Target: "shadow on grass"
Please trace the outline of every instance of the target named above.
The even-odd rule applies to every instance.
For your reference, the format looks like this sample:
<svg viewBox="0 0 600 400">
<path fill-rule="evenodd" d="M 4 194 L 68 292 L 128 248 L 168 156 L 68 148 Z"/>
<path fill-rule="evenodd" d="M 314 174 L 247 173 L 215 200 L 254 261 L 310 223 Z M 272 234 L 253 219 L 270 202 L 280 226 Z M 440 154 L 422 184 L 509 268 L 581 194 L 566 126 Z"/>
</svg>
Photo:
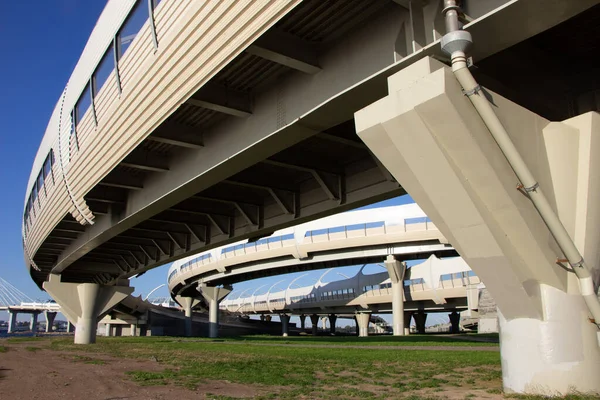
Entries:
<svg viewBox="0 0 600 400">
<path fill-rule="evenodd" d="M 380 336 L 359 337 L 353 336 L 317 336 L 303 335 L 283 337 L 279 336 L 263 335 L 255 335 L 224 337 L 216 340 L 221 341 L 234 341 L 272 343 L 292 343 L 296 344 L 305 343 L 314 343 L 334 345 L 383 345 L 387 346 L 392 345 L 405 345 L 456 346 L 491 345 L 498 343 L 497 338 L 488 337 L 484 340 L 479 339 L 475 336 L 471 337 L 467 335 L 453 336 L 446 336 L 426 334 L 415 334 L 407 336 L 390 336 L 392 335 Z"/>
</svg>

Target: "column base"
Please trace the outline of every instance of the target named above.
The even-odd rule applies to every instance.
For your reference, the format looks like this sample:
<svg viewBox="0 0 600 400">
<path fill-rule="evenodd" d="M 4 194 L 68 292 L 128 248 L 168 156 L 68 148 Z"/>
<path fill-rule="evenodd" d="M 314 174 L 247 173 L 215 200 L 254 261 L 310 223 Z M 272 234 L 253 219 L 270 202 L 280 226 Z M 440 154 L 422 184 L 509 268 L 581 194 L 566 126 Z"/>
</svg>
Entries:
<svg viewBox="0 0 600 400">
<path fill-rule="evenodd" d="M 542 284 L 539 289 L 543 302 L 545 320 L 526 318 L 506 320 L 499 310 L 500 334 L 500 344 L 504 390 L 508 393 L 523 393 L 541 395 L 565 395 L 573 391 L 584 393 L 600 394 L 600 353 L 598 328 L 588 320 L 588 309 L 580 295 L 569 295 L 555 288 Z"/>
</svg>

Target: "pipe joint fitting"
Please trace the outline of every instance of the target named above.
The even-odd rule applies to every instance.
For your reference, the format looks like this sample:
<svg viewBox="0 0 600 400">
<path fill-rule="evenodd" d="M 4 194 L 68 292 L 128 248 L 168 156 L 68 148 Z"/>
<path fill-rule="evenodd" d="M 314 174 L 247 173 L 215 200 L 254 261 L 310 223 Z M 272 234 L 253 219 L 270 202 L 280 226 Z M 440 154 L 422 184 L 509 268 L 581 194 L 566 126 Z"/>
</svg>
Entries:
<svg viewBox="0 0 600 400">
<path fill-rule="evenodd" d="M 441 40 L 441 47 L 443 51 L 450 55 L 456 52 L 466 53 L 471 46 L 473 42 L 471 34 L 467 31 L 462 30 L 458 30 L 447 33 L 443 36 Z"/>
</svg>

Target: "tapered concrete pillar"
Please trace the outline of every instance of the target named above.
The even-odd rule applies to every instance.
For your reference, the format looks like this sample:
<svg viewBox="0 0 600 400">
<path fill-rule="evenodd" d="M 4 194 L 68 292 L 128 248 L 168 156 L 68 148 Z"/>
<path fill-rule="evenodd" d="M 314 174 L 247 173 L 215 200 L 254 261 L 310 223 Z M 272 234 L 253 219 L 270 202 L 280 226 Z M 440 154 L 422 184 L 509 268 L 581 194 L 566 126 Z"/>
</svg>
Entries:
<svg viewBox="0 0 600 400">
<path fill-rule="evenodd" d="M 300 321 L 301 329 L 303 332 L 305 329 L 306 315 L 302 314 L 299 317 Z"/>
<path fill-rule="evenodd" d="M 393 328 L 393 336 L 402 336 L 405 334 L 404 319 L 404 276 L 406 268 L 406 264 L 398 261 L 393 255 L 388 255 L 384 263 L 390 277 L 391 282 L 392 298 Z"/>
<path fill-rule="evenodd" d="M 139 336 L 139 332 L 137 324 L 130 324 L 130 336 L 135 337 L 135 336 Z"/>
<path fill-rule="evenodd" d="M 188 337 L 192 336 L 192 330 L 193 322 L 192 318 L 193 314 L 193 308 L 199 304 L 200 300 L 190 297 L 176 296 L 175 300 L 182 306 L 184 312 L 185 318 L 185 336 Z"/>
<path fill-rule="evenodd" d="M 106 323 L 105 326 L 105 335 L 106 337 L 110 337 L 113 336 L 113 328 L 112 324 L 108 323 Z"/>
<path fill-rule="evenodd" d="M 103 315 L 133 292 L 134 288 L 125 285 L 113 286 L 107 286 L 90 283 L 65 283 L 60 281 L 60 276 L 51 274 L 48 281 L 43 283 L 43 287 L 56 301 L 61 307 L 61 312 L 66 316 L 68 320 L 77 321 L 74 340 L 75 344 L 86 344 L 95 343 L 98 319 Z M 128 284 L 127 279 L 121 283 Z"/>
<path fill-rule="evenodd" d="M 502 315 L 500 319 L 500 343 L 504 388 L 506 392 L 563 395 L 571 391 L 600 393 L 600 351 L 598 343 L 599 329 L 590 319 L 577 279 L 566 264 L 556 263 L 565 256 L 528 195 L 514 186 L 520 180 L 503 152 L 469 99 L 451 70 L 436 60 L 426 57 L 388 78 L 389 95 L 355 114 L 356 132 L 375 155 L 432 220 L 444 237 L 459 253 L 482 281 L 493 296 Z M 560 122 L 552 122 L 489 90 L 484 89 L 472 96 L 489 99 L 500 124 L 505 127 L 513 145 L 536 180 L 535 186 L 526 189 L 545 192 L 549 207 L 555 210 L 565 229 L 586 261 L 597 286 L 600 273 L 600 163 L 600 113 L 591 112 Z"/>
<path fill-rule="evenodd" d="M 326 316 L 322 316 L 324 317 L 321 317 L 321 324 L 323 332 L 326 332 L 327 328 L 327 322 L 328 318 Z"/>
<path fill-rule="evenodd" d="M 313 336 L 317 336 L 318 334 L 318 326 L 319 316 L 316 314 L 312 314 L 310 317 L 312 328 L 312 334 Z"/>
<path fill-rule="evenodd" d="M 335 334 L 336 330 L 335 327 L 337 319 L 337 316 L 334 314 L 330 314 L 328 318 L 329 318 L 330 328 L 330 334 Z"/>
<path fill-rule="evenodd" d="M 9 318 L 8 333 L 13 333 L 16 331 L 17 325 L 17 318 L 18 314 L 17 312 L 9 311 Z"/>
<path fill-rule="evenodd" d="M 57 312 L 45 311 L 46 327 L 45 332 L 48 333 L 53 331 L 53 327 L 55 319 Z"/>
<path fill-rule="evenodd" d="M 406 312 L 405 310 L 404 315 L 404 333 L 405 335 L 409 335 L 410 333 L 410 326 L 413 312 Z"/>
<path fill-rule="evenodd" d="M 459 333 L 460 331 L 460 315 L 458 312 L 454 311 L 453 312 L 449 314 L 449 319 L 451 326 L 451 333 Z"/>
<path fill-rule="evenodd" d="M 427 314 L 421 311 L 418 312 L 413 314 L 413 316 L 415 320 L 416 328 L 418 333 L 423 334 L 425 333 L 425 328 L 426 324 Z"/>
<path fill-rule="evenodd" d="M 214 338 L 218 337 L 218 326 L 219 306 L 219 302 L 226 296 L 231 292 L 231 288 L 219 287 L 215 287 L 200 285 L 198 289 L 209 304 L 209 337 Z"/>
<path fill-rule="evenodd" d="M 367 337 L 369 334 L 368 327 L 369 329 L 370 316 L 372 316 L 368 313 L 358 313 L 360 314 L 356 314 L 356 318 L 359 330 L 359 337 Z"/>
<path fill-rule="evenodd" d="M 272 318 L 272 316 L 267 314 L 266 316 L 265 314 L 265 321 L 267 322 L 271 322 Z"/>
<path fill-rule="evenodd" d="M 360 335 L 360 330 L 358 320 L 355 314 L 354 318 L 355 326 L 355 335 L 358 336 Z"/>
<path fill-rule="evenodd" d="M 289 327 L 290 315 L 282 314 L 281 313 L 280 318 L 282 326 L 282 336 L 287 337 L 289 332 Z"/>
<path fill-rule="evenodd" d="M 38 313 L 35 312 L 31 314 L 30 325 L 30 329 L 33 333 L 37 332 L 37 325 L 38 317 Z"/>
</svg>

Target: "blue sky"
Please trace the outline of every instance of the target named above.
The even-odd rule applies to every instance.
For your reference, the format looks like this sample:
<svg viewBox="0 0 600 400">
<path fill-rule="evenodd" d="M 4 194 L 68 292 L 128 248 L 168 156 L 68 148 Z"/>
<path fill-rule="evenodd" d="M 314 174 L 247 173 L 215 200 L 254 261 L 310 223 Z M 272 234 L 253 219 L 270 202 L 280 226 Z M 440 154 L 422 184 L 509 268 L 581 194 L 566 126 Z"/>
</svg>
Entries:
<svg viewBox="0 0 600 400">
<path fill-rule="evenodd" d="M 0 186 L 4 192 L 0 198 L 0 276 L 7 280 L 33 298 L 48 296 L 39 290 L 27 274 L 24 263 L 21 240 L 21 225 L 26 187 L 35 155 L 54 107 L 68 79 L 105 4 L 102 0 L 55 0 L 51 1 L 2 1 L 0 5 L 0 44 L 3 54 L 0 70 L 1 84 L 0 95 Z"/>
<path fill-rule="evenodd" d="M 28 2 L 3 2 L 0 6 L 0 45 L 5 56 L 0 66 L 2 81 L 0 100 L 0 185 L 5 191 L 0 199 L 0 243 L 2 257 L 0 261 L 0 276 L 8 281 L 32 298 L 48 298 L 47 294 L 39 290 L 30 278 L 24 265 L 21 241 L 21 226 L 24 197 L 32 163 L 52 111 L 69 77 L 104 6 L 105 1 L 63 0 Z M 168 265 L 150 271 L 132 283 L 136 288 L 136 294 L 147 294 L 155 287 L 166 282 Z M 284 277 L 274 277 L 255 282 L 247 282 L 236 285 L 236 289 L 259 285 L 271 285 Z M 315 272 L 298 281 L 302 285 L 315 283 L 321 273 Z M 385 201 L 382 205 L 394 205 L 410 202 L 410 197 Z M 168 290 L 164 286 L 152 296 L 166 296 Z M 338 271 L 348 275 L 355 273 L 358 267 Z M 328 281 L 341 278 L 335 271 L 328 276 Z"/>
</svg>

